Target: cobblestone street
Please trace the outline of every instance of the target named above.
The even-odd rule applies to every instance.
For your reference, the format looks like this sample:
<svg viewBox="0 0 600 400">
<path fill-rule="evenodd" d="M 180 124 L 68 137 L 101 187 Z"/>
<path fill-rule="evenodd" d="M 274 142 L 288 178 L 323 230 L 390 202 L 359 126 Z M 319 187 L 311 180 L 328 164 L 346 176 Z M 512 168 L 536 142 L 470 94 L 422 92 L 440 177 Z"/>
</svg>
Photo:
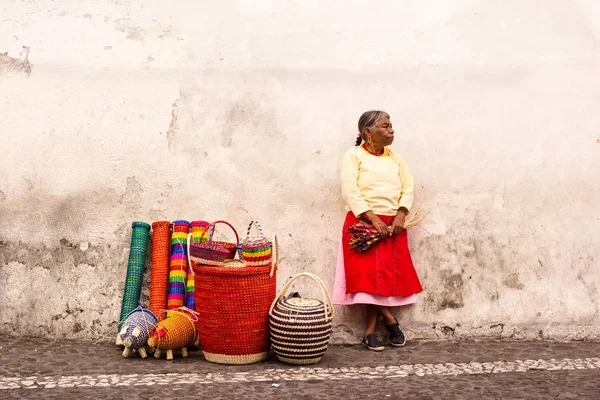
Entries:
<svg viewBox="0 0 600 400">
<path fill-rule="evenodd" d="M 199 351 L 191 352 L 187 359 L 177 354 L 172 362 L 151 357 L 144 360 L 136 356 L 124 360 L 118 347 L 106 343 L 98 344 L 37 339 L 3 338 L 1 342 L 0 398 L 129 398 L 133 399 L 170 398 L 238 398 L 251 399 L 266 398 L 323 399 L 327 398 L 420 399 L 596 399 L 600 398 L 600 342 L 557 342 L 472 341 L 412 341 L 402 349 L 387 348 L 383 353 L 375 353 L 358 346 L 331 346 L 321 363 L 306 368 L 279 363 L 273 355 L 264 363 L 241 366 L 223 366 L 206 362 Z"/>
</svg>

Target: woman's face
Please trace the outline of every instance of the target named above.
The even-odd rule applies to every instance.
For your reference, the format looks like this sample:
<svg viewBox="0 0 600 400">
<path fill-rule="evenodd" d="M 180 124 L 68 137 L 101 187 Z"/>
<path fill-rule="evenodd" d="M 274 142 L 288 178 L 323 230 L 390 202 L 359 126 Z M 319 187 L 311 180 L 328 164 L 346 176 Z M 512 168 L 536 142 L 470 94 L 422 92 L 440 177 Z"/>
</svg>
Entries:
<svg viewBox="0 0 600 400">
<path fill-rule="evenodd" d="M 372 145 L 376 147 L 382 147 L 391 145 L 394 139 L 394 132 L 391 121 L 386 117 L 381 117 L 376 123 L 375 127 L 371 130 L 367 129 L 367 137 L 371 137 L 372 141 Z"/>
</svg>

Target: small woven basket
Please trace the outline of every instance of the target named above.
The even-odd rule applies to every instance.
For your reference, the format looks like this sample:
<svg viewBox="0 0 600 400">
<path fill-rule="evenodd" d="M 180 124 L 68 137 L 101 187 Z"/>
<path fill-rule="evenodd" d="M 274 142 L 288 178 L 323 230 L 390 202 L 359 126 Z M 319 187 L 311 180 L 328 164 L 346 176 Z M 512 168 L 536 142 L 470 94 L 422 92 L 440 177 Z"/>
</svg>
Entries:
<svg viewBox="0 0 600 400">
<path fill-rule="evenodd" d="M 278 297 L 273 301 L 269 313 L 270 336 L 273 350 L 280 361 L 291 364 L 302 365 L 314 364 L 320 361 L 327 349 L 332 330 L 332 323 L 334 316 L 334 308 L 330 297 L 321 279 L 312 273 L 304 272 L 292 277 L 282 289 Z M 286 292 L 294 281 L 301 277 L 309 277 L 319 285 L 322 293 L 323 301 L 316 299 L 302 298 L 296 293 L 286 296 Z"/>
<path fill-rule="evenodd" d="M 239 257 L 249 266 L 254 266 L 267 265 L 271 263 L 271 257 L 272 243 L 264 236 L 261 225 L 257 221 L 251 221 L 248 227 L 246 238 L 242 241 L 241 246 L 242 257 Z M 251 237 L 250 232 L 254 224 L 258 232 L 258 236 Z"/>
<path fill-rule="evenodd" d="M 206 228 L 209 230 L 214 229 L 215 225 L 219 223 L 225 224 L 233 230 L 236 238 L 236 242 L 232 243 L 220 241 L 214 241 L 210 236 L 206 242 L 192 242 L 190 246 L 190 252 L 189 257 L 194 262 L 203 265 L 222 266 L 225 260 L 235 258 L 236 248 L 239 242 L 239 237 L 237 232 L 232 225 L 225 221 L 215 221 Z"/>
<path fill-rule="evenodd" d="M 264 361 L 267 357 L 270 349 L 269 336 L 269 308 L 276 295 L 276 280 L 277 260 L 275 257 L 272 264 L 261 266 L 247 266 L 236 268 L 242 264 L 238 261 L 226 262 L 224 266 L 210 266 L 193 264 L 198 318 L 198 334 L 204 356 L 208 362 L 223 364 L 248 364 Z"/>
</svg>

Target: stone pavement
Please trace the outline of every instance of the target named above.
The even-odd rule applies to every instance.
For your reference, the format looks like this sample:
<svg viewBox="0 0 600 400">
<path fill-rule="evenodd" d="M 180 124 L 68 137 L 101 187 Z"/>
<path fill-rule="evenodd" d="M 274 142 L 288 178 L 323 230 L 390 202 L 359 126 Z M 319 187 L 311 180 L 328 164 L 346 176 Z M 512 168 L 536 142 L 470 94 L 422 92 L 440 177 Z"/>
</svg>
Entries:
<svg viewBox="0 0 600 400">
<path fill-rule="evenodd" d="M 266 362 L 242 366 L 223 366 L 206 362 L 200 351 L 192 352 L 187 359 L 177 354 L 172 362 L 161 359 L 122 358 L 120 349 L 113 345 L 39 339 L 2 337 L 0 341 L 0 399 L 15 398 L 35 399 L 44 398 L 104 398 L 151 399 L 155 398 L 300 399 L 535 399 L 600 399 L 600 343 L 595 342 L 449 341 L 414 341 L 399 349 L 389 347 L 382 353 L 371 352 L 359 346 L 332 346 L 318 365 L 303 367 L 282 364 L 272 355 Z"/>
</svg>

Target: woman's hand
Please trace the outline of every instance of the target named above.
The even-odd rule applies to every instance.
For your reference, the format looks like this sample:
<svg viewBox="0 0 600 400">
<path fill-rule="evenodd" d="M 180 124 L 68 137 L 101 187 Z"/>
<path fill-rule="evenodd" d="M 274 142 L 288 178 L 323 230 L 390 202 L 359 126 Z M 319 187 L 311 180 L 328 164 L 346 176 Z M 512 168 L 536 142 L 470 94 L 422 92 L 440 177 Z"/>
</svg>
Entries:
<svg viewBox="0 0 600 400">
<path fill-rule="evenodd" d="M 401 208 L 398 212 L 393 221 L 389 229 L 389 235 L 395 235 L 400 233 L 404 230 L 404 226 L 405 220 L 407 214 L 407 210 L 405 208 Z"/>
<path fill-rule="evenodd" d="M 382 237 L 385 237 L 390 235 L 390 231 L 387 225 L 375 214 L 371 211 L 368 211 L 360 215 L 369 221 L 370 224 L 374 226 Z"/>
</svg>

